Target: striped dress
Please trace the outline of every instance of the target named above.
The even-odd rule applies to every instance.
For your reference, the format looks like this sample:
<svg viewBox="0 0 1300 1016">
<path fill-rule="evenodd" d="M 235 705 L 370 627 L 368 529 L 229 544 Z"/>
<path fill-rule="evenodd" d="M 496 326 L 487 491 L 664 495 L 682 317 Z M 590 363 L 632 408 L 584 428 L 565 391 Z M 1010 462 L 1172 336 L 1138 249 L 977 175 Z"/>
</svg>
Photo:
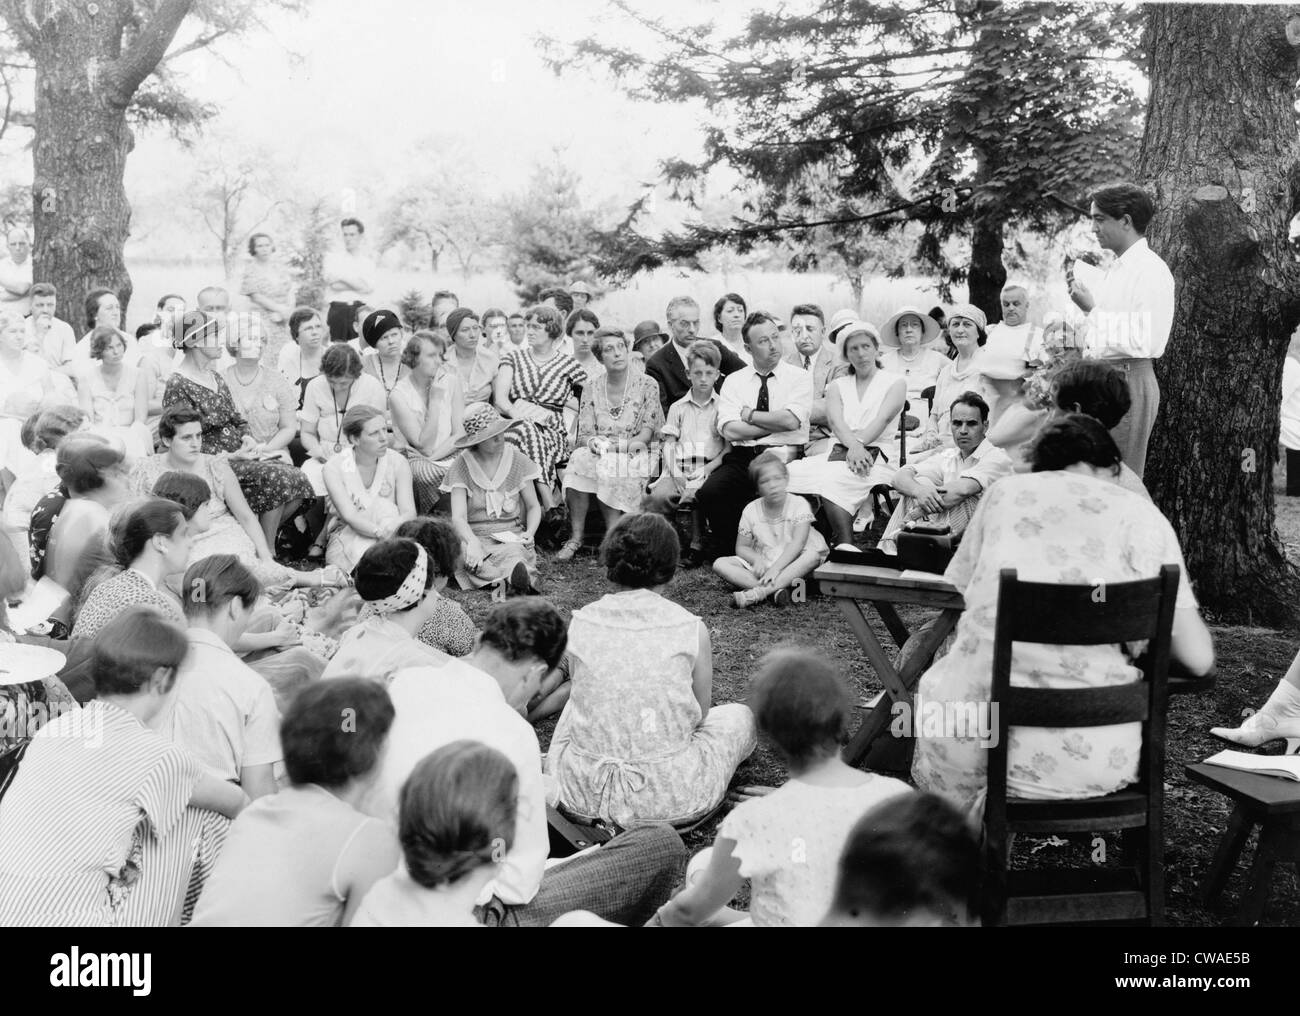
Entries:
<svg viewBox="0 0 1300 1016">
<path fill-rule="evenodd" d="M 187 919 L 224 840 L 229 821 L 216 813 L 187 806 L 203 772 L 196 758 L 146 728 L 136 717 L 110 701 L 95 700 L 48 723 L 32 740 L 0 808 L 0 926 L 169 926 Z"/>
<path fill-rule="evenodd" d="M 549 417 L 541 420 L 518 420 L 507 434 L 507 439 L 541 469 L 541 482 L 547 487 L 555 485 L 558 465 L 568 457 L 569 438 L 562 414 L 563 407 L 570 397 L 579 393 L 586 380 L 586 373 L 571 356 L 558 352 L 545 362 L 536 361 L 529 349 L 518 349 L 509 354 L 502 365 L 512 368 L 512 379 L 508 395 L 512 402 L 523 400 L 549 411 Z"/>
</svg>

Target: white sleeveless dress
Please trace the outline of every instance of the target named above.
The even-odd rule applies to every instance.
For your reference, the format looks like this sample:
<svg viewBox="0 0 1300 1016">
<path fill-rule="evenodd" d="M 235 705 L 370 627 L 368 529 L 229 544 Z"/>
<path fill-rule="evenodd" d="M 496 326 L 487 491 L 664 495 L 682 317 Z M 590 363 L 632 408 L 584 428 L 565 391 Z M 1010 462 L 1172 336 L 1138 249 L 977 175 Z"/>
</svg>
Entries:
<svg viewBox="0 0 1300 1016">
<path fill-rule="evenodd" d="M 852 514 L 867 500 L 874 485 L 889 483 L 897 467 L 895 442 L 887 440 L 896 430 L 896 423 L 890 422 L 877 446 L 884 448 L 889 460 L 882 455 L 866 476 L 859 476 L 850 470 L 845 460 L 830 461 L 829 457 L 836 443 L 819 455 L 789 463 L 789 492 L 801 494 L 815 494 Z M 854 431 L 864 427 L 875 415 L 890 388 L 903 376 L 878 369 L 859 398 L 856 377 L 852 375 L 837 378 L 827 386 L 838 388 L 846 424 Z"/>
</svg>

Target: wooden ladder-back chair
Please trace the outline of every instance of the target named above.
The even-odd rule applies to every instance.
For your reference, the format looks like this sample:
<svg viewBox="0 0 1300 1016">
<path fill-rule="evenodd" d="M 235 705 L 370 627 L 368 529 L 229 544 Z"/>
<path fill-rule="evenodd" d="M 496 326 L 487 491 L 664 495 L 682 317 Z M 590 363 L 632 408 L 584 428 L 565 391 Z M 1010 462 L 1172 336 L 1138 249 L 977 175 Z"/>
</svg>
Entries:
<svg viewBox="0 0 1300 1016">
<path fill-rule="evenodd" d="M 1173 616 L 1180 574 L 1178 566 L 1165 564 L 1158 578 L 1117 584 L 1065 585 L 1019 581 L 1015 569 L 1002 569 L 996 618 L 991 700 L 996 706 L 997 743 L 989 750 L 988 789 L 984 826 L 988 855 L 997 866 L 986 902 L 986 923 L 1035 924 L 1124 921 L 1160 925 L 1164 919 L 1163 840 L 1163 802 L 1167 684 Z M 1055 728 L 1090 727 L 1132 722 L 1142 723 L 1142 748 L 1136 785 L 1100 797 L 1071 800 L 1026 800 L 1007 797 L 1009 727 Z M 1017 642 L 1060 645 L 1095 645 L 1133 642 L 1150 640 L 1141 664 L 1145 679 L 1135 684 L 1078 689 L 1011 687 L 1012 646 Z M 1042 871 L 1008 871 L 1010 834 L 1045 835 L 1072 832 L 1106 832 L 1123 829 L 1124 868 L 1053 869 Z"/>
</svg>

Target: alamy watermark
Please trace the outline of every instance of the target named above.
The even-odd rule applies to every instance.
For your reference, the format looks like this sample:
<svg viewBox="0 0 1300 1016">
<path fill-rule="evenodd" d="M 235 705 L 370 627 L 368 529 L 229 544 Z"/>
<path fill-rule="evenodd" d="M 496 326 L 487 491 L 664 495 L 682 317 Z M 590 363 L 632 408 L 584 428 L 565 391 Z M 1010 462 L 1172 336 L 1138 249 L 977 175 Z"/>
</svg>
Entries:
<svg viewBox="0 0 1300 1016">
<path fill-rule="evenodd" d="M 989 749 L 996 746 L 999 740 L 998 725 L 999 708 L 997 702 L 947 701 L 929 701 L 918 692 L 914 703 L 904 701 L 892 703 L 890 732 L 893 737 L 972 739 L 978 740 L 981 748 Z"/>
</svg>

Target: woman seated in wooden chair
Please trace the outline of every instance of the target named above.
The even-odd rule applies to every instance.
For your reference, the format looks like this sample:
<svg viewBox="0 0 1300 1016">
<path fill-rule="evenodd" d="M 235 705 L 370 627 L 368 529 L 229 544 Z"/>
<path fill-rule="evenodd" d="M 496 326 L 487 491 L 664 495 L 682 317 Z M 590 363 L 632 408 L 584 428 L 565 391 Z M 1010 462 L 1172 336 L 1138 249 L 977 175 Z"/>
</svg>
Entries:
<svg viewBox="0 0 1300 1016">
<path fill-rule="evenodd" d="M 1004 477 L 989 489 L 944 577 L 964 595 L 966 605 L 947 654 L 937 659 L 919 682 L 918 699 L 950 716 L 968 716 L 989 705 L 1000 570 L 1015 567 L 1022 581 L 1101 585 L 1155 578 L 1164 564 L 1176 564 L 1181 570 L 1172 634 L 1171 655 L 1194 675 L 1207 674 L 1214 661 L 1211 637 L 1198 611 L 1175 532 L 1153 504 L 1116 485 L 1121 455 L 1107 431 L 1093 418 L 1071 413 L 1042 429 L 1031 451 L 1034 472 Z M 1008 794 L 1040 800 L 1094 797 L 1116 791 L 1136 781 L 1141 749 L 1139 723 L 1069 729 L 1013 728 L 1008 763 Z M 1120 645 L 1069 646 L 1017 643 L 1012 662 L 1011 685 L 1058 689 L 1129 684 L 1142 678 Z M 987 743 L 954 729 L 935 737 L 919 726 L 912 774 L 918 788 L 942 793 L 965 807 L 981 807 L 987 784 Z"/>
</svg>

